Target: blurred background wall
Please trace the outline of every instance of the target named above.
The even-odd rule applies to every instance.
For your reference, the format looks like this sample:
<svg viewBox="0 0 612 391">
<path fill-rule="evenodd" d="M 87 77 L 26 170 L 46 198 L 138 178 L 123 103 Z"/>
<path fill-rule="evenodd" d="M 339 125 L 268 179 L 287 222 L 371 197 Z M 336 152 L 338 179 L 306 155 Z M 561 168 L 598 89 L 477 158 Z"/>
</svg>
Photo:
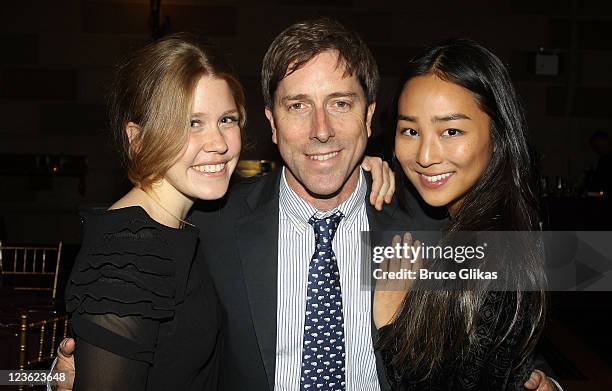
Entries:
<svg viewBox="0 0 612 391">
<path fill-rule="evenodd" d="M 588 139 L 595 130 L 612 131 L 612 110 L 609 103 L 612 92 L 612 2 L 589 0 L 524 0 L 407 1 L 397 2 L 356 0 L 223 1 L 219 0 L 165 0 L 160 3 L 158 33 L 186 30 L 212 37 L 229 56 L 240 75 L 248 96 L 248 134 L 256 145 L 242 154 L 245 159 L 278 159 L 263 112 L 263 104 L 259 84 L 261 60 L 273 37 L 292 23 L 303 19 L 326 15 L 337 19 L 359 32 L 369 44 L 378 62 L 383 79 L 379 99 L 379 113 L 383 113 L 403 67 L 420 46 L 448 37 L 468 37 L 479 41 L 494 51 L 508 66 L 527 111 L 533 146 L 537 152 L 542 175 L 552 182 L 562 177 L 569 188 L 579 192 L 586 170 L 594 164 L 596 156 L 589 147 Z M 122 56 L 152 39 L 151 8 L 156 1 L 138 0 L 50 1 L 7 0 L 0 4 L 0 188 L 0 240 L 79 243 L 78 209 L 84 205 L 109 205 L 129 188 L 105 130 L 105 92 L 113 73 L 113 67 Z"/>
</svg>

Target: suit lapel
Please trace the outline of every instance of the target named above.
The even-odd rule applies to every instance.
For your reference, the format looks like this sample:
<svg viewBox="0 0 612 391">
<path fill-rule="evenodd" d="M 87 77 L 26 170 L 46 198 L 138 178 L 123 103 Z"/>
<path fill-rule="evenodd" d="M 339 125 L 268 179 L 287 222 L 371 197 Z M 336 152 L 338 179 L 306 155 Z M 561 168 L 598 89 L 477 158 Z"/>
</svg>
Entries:
<svg viewBox="0 0 612 391">
<path fill-rule="evenodd" d="M 236 230 L 241 261 L 252 318 L 262 358 L 271 390 L 274 388 L 275 359 L 276 355 L 277 269 L 278 253 L 278 220 L 279 208 L 278 175 L 272 175 L 268 178 L 263 178 L 260 183 L 247 198 L 247 203 L 252 212 L 238 220 Z"/>
</svg>

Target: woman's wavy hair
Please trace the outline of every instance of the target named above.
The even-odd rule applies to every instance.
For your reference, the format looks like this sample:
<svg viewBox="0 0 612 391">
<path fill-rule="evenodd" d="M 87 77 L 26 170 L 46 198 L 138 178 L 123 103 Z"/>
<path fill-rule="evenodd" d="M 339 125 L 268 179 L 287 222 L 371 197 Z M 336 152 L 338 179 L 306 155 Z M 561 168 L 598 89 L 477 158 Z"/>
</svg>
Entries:
<svg viewBox="0 0 612 391">
<path fill-rule="evenodd" d="M 188 138 L 190 115 L 195 88 L 201 76 L 212 76 L 226 81 L 232 93 L 239 112 L 239 125 L 242 130 L 246 123 L 245 95 L 242 87 L 235 73 L 213 44 L 188 33 L 175 33 L 150 43 L 131 53 L 117 68 L 114 82 L 111 87 L 108 107 L 111 132 L 120 152 L 129 180 L 135 185 L 146 188 L 161 178 L 176 161 Z M 131 122 L 139 128 L 130 141 L 125 127 Z"/>
<path fill-rule="evenodd" d="M 395 138 L 399 98 L 406 83 L 416 76 L 433 75 L 469 90 L 479 106 L 491 119 L 490 132 L 493 148 L 489 164 L 449 222 L 443 241 L 452 243 L 454 233 L 469 231 L 530 231 L 539 229 L 536 195 L 534 191 L 532 164 L 528 145 L 526 118 L 506 68 L 498 57 L 476 42 L 465 39 L 455 39 L 442 42 L 427 48 L 411 60 L 399 86 L 393 102 L 387 140 Z M 451 281 L 437 289 L 425 288 L 424 281 L 416 281 L 397 315 L 388 338 L 378 341 L 382 347 L 392 345 L 396 353 L 392 363 L 400 368 L 409 368 L 416 373 L 426 376 L 455 357 L 466 358 L 479 347 L 476 332 L 480 319 L 479 310 L 489 302 L 492 287 L 481 284 L 478 289 L 465 289 L 461 281 Z M 498 313 L 497 343 L 501 343 L 517 328 L 528 325 L 529 331 L 519 337 L 517 357 L 525 359 L 532 350 L 543 326 L 546 303 L 544 288 L 544 277 L 538 243 L 528 239 L 518 243 L 525 258 L 518 262 L 507 252 L 495 254 L 495 263 L 501 273 L 512 277 L 511 285 L 503 296 L 505 305 L 509 306 L 510 318 L 506 321 Z M 401 204 L 407 205 L 410 193 L 419 195 L 394 157 L 394 170 Z M 446 269 L 449 261 L 427 263 L 427 270 Z"/>
</svg>

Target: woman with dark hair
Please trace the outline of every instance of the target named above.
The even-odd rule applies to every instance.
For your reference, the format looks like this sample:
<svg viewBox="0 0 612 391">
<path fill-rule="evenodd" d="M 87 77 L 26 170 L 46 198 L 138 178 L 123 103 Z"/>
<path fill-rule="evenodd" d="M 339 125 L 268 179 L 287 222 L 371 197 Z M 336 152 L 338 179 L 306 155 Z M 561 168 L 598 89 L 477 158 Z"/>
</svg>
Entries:
<svg viewBox="0 0 612 391">
<path fill-rule="evenodd" d="M 442 243 L 457 246 L 461 231 L 529 231 L 538 229 L 537 203 L 531 183 L 532 176 L 524 115 L 506 69 L 495 55 L 477 43 L 467 40 L 452 40 L 430 47 L 412 60 L 395 99 L 395 157 L 398 192 L 416 191 L 429 206 L 447 208 L 449 219 Z M 375 323 L 380 329 L 379 343 L 392 385 L 399 390 L 522 390 L 533 369 L 533 349 L 543 325 L 545 310 L 544 278 L 537 242 L 527 236 L 498 236 L 499 243 L 510 237 L 521 258 L 506 250 L 488 251 L 482 266 L 493 264 L 505 281 L 467 281 L 460 279 L 436 281 L 415 280 L 408 291 L 384 295 L 377 291 L 375 302 Z M 431 261 L 420 260 L 420 266 L 431 271 L 445 271 L 458 267 L 456 263 L 438 259 Z"/>
</svg>

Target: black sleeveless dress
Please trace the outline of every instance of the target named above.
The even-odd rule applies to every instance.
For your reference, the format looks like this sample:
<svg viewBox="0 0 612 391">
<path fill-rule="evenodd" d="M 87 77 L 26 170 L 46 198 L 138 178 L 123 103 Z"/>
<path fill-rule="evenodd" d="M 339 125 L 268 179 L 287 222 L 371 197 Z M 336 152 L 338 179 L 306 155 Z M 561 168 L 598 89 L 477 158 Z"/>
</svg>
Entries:
<svg viewBox="0 0 612 391">
<path fill-rule="evenodd" d="M 216 390 L 221 342 L 221 315 L 213 285 L 205 265 L 197 258 L 198 230 L 194 228 L 174 229 L 155 222 L 140 206 L 120 209 L 87 213 L 83 218 L 83 242 L 67 285 L 66 296 L 66 308 L 72 315 L 71 324 L 76 343 L 75 361 L 76 371 L 74 390 Z"/>
</svg>

